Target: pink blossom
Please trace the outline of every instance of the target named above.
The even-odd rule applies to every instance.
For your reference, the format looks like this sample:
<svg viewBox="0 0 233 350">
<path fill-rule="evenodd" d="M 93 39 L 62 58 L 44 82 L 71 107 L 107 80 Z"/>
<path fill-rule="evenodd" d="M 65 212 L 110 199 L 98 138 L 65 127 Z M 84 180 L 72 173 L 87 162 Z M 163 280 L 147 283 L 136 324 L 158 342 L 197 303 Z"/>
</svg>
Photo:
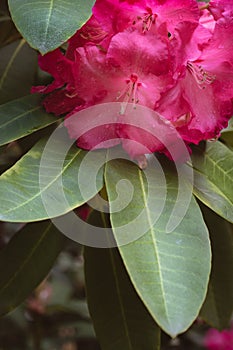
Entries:
<svg viewBox="0 0 233 350">
<path fill-rule="evenodd" d="M 97 148 L 98 144 L 107 141 L 106 147 L 110 147 L 120 142 L 130 155 L 137 158 L 146 152 L 167 152 L 163 144 L 153 134 L 152 130 L 155 124 L 161 135 L 166 135 L 169 144 L 175 144 L 174 133 L 170 132 L 174 127 L 187 144 L 218 137 L 221 129 L 225 127 L 233 112 L 233 36 L 233 23 L 231 17 L 233 1 L 212 0 L 209 4 L 201 3 L 199 9 L 196 0 L 97 0 L 93 8 L 93 14 L 87 23 L 69 40 L 67 52 L 63 55 L 59 49 L 39 58 L 40 67 L 54 76 L 54 81 L 48 86 L 33 87 L 33 92 L 50 93 L 44 100 L 44 105 L 47 111 L 57 114 L 67 114 L 65 123 L 71 137 L 77 140 L 78 146 L 87 149 Z M 110 115 L 103 128 L 97 126 L 80 136 L 78 128 L 83 128 L 84 119 L 77 120 L 77 127 L 73 126 L 69 119 L 74 113 L 89 107 L 118 101 L 121 105 L 118 115 Z M 140 123 L 136 112 L 127 114 L 127 104 L 132 104 L 136 110 L 139 105 L 144 106 L 155 112 L 158 117 L 152 117 L 146 108 L 140 117 Z M 132 126 L 134 120 L 140 124 Z M 88 117 L 95 119 L 95 114 Z"/>
<path fill-rule="evenodd" d="M 231 48 L 233 44 L 233 39 L 229 32 L 233 29 L 233 23 L 221 22 L 216 24 L 212 37 L 205 43 L 203 41 L 199 55 L 197 49 L 189 50 L 193 43 L 187 40 L 186 47 L 181 48 L 188 54 L 181 57 L 177 56 L 180 60 L 177 65 L 180 72 L 181 79 L 178 79 L 176 85 L 162 97 L 157 106 L 157 110 L 164 116 L 173 121 L 185 141 L 193 143 L 198 143 L 202 140 L 210 139 L 218 136 L 222 128 L 226 127 L 228 119 L 232 116 L 233 77 L 233 70 Z M 185 42 L 182 38 L 181 45 Z M 181 49 L 178 45 L 177 50 Z M 195 32 L 193 37 L 195 38 Z"/>
<path fill-rule="evenodd" d="M 50 85 L 46 86 L 38 86 L 32 88 L 32 93 L 38 92 L 45 93 L 49 93 L 59 88 L 63 87 L 64 84 L 68 83 L 68 89 L 69 91 L 69 86 L 73 80 L 73 74 L 72 69 L 73 63 L 63 55 L 59 49 L 57 49 L 51 52 L 44 56 L 39 56 L 39 64 L 40 68 L 50 74 L 54 77 L 54 81 Z"/>
<path fill-rule="evenodd" d="M 225 330 L 221 332 L 217 330 L 212 328 L 207 333 L 204 339 L 204 346 L 209 350 L 233 350 L 233 330 Z"/>
<path fill-rule="evenodd" d="M 231 0 L 211 0 L 209 4 L 209 10 L 213 15 L 216 20 L 220 19 L 224 17 L 232 18 L 233 14 L 233 1 Z"/>
<path fill-rule="evenodd" d="M 155 23 L 158 28 L 163 23 L 167 24 L 167 29 L 172 32 L 177 24 L 184 21 L 193 21 L 198 22 L 199 14 L 199 9 L 195 0 L 181 0 L 183 1 L 175 0 L 129 0 L 97 0 L 93 9 L 93 12 L 95 16 L 107 31 L 111 31 L 114 33 L 122 31 L 131 26 L 135 26 L 144 32 L 155 28 Z"/>
</svg>

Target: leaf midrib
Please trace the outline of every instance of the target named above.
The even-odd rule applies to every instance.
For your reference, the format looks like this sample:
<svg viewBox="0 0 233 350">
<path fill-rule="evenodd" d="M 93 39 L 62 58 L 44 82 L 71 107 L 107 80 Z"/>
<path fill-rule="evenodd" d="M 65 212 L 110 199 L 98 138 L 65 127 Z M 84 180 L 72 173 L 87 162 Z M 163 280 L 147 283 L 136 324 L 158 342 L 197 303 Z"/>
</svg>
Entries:
<svg viewBox="0 0 233 350">
<path fill-rule="evenodd" d="M 117 292 L 119 302 L 124 326 L 126 337 L 129 347 L 130 350 L 133 350 L 133 346 L 130 338 L 129 331 L 127 324 L 127 318 L 126 320 L 125 309 L 122 300 L 120 290 L 119 282 L 116 270 L 113 254 L 111 248 L 109 250 L 110 258 L 113 270 L 114 277 L 116 288 L 116 294 Z"/>
<path fill-rule="evenodd" d="M 213 163 L 214 166 L 221 171 L 224 175 L 225 176 L 230 180 L 231 183 L 232 181 L 232 177 L 226 172 L 218 165 L 218 162 L 222 160 L 223 159 L 218 159 L 218 161 L 216 162 L 212 159 L 208 153 L 205 154 L 207 155 L 205 155 L 208 160 L 212 163 Z"/>
<path fill-rule="evenodd" d="M 4 291 L 14 280 L 23 269 L 25 266 L 29 261 L 32 257 L 39 246 L 49 231 L 49 230 L 52 225 L 51 223 L 50 223 L 41 237 L 36 243 L 25 260 L 23 260 L 21 265 L 17 268 L 14 274 L 5 285 L 1 288 L 0 289 L 0 296 Z"/>
<path fill-rule="evenodd" d="M 129 350 L 133 350 L 133 346 L 130 338 L 128 326 L 125 313 L 125 308 L 124 308 L 122 300 L 120 291 L 119 282 L 117 275 L 114 259 L 113 253 L 111 248 L 108 248 L 111 262 L 113 270 L 115 283 L 116 287 L 116 293 L 117 293 L 120 306 L 123 322 L 124 327 L 127 341 L 129 346 Z M 104 172 L 105 182 L 107 178 L 106 173 L 107 166 L 108 160 L 109 152 L 107 149 L 105 161 L 106 163 Z M 107 228 L 106 222 L 102 212 L 101 213 L 101 217 L 105 228 Z"/>
<path fill-rule="evenodd" d="M 199 174 L 206 177 L 209 182 L 216 188 L 216 192 L 218 192 L 226 201 L 227 202 L 231 205 L 233 205 L 233 202 L 227 197 L 226 196 L 224 192 L 220 189 L 219 188 L 208 176 L 208 175 L 202 172 L 198 169 L 194 167 L 192 168 Z M 195 180 L 194 183 L 194 193 L 195 191 L 196 193 L 195 188 L 199 191 L 197 186 L 195 184 Z"/>
<path fill-rule="evenodd" d="M 54 183 L 55 183 L 58 178 L 65 172 L 70 165 L 77 157 L 81 151 L 81 150 L 82 149 L 78 150 L 74 157 L 68 162 L 66 166 L 62 168 L 62 170 L 53 180 L 53 181 L 46 185 L 42 190 L 32 197 L 23 203 L 19 204 L 20 205 L 13 207 L 15 208 L 11 208 L 3 213 L 3 214 L 7 214 L 11 212 L 14 212 L 15 210 L 20 208 L 24 206 L 32 201 L 39 196 L 45 191 Z"/>
<path fill-rule="evenodd" d="M 141 187 L 144 205 L 146 212 L 149 225 L 151 228 L 149 232 L 151 236 L 153 244 L 155 255 L 157 257 L 158 269 L 159 276 L 162 295 L 164 302 L 165 315 L 167 319 L 169 326 L 170 324 L 167 306 L 166 301 L 164 287 L 162 282 L 163 280 L 162 276 L 162 272 L 160 258 L 158 252 L 158 248 L 157 243 L 155 237 L 155 233 L 154 226 L 153 226 L 150 214 L 148 207 L 146 198 L 147 198 L 144 186 L 143 178 L 142 177 L 142 173 L 140 169 L 138 169 L 139 178 Z M 141 295 L 139 290 L 138 292 L 140 296 Z M 141 296 L 142 300 L 143 300 L 142 296 Z"/>
<path fill-rule="evenodd" d="M 33 112 L 38 109 L 42 109 L 42 107 L 38 105 L 38 106 L 35 107 L 20 114 L 15 116 L 15 117 L 9 120 L 3 124 L 0 125 L 0 129 L 4 128 L 6 125 L 10 124 L 18 119 L 19 119 L 24 116 L 32 112 Z"/>
<path fill-rule="evenodd" d="M 16 58 L 21 49 L 24 45 L 26 43 L 25 39 L 21 39 L 19 43 L 13 53 L 11 57 L 11 58 L 6 66 L 5 70 L 4 71 L 0 80 L 0 90 L 1 90 L 4 84 L 4 82 L 12 65 L 13 65 L 14 61 Z"/>
<path fill-rule="evenodd" d="M 51 19 L 52 13 L 54 2 L 54 0 L 50 0 L 50 2 L 49 6 L 47 19 L 45 28 L 44 39 L 43 45 L 45 46 L 46 44 L 48 33 L 49 24 Z"/>
</svg>

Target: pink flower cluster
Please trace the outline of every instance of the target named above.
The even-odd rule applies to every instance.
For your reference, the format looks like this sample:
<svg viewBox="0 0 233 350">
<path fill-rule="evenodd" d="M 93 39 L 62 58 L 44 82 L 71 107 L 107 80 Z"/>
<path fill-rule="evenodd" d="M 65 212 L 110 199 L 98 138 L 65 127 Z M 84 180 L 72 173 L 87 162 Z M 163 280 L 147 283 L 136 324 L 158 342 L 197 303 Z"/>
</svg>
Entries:
<svg viewBox="0 0 233 350">
<path fill-rule="evenodd" d="M 68 122 L 71 115 L 88 107 L 103 103 L 121 102 L 125 105 L 129 104 L 146 106 L 156 112 L 177 131 L 186 144 L 197 144 L 201 141 L 218 137 L 222 128 L 226 127 L 227 123 L 233 112 L 233 0 L 213 0 L 208 3 L 194 0 L 97 0 L 93 8 L 93 15 L 69 41 L 65 54 L 59 49 L 38 58 L 40 67 L 51 74 L 55 78 L 49 86 L 34 87 L 32 91 L 49 94 L 44 100 L 46 110 L 57 115 L 67 114 L 66 124 L 72 138 L 77 135 Z M 102 141 L 114 139 L 129 139 L 141 143 L 151 152 L 165 152 L 165 148 L 157 139 L 138 128 L 125 124 L 124 111 L 119 113 L 117 125 L 110 124 L 107 129 L 98 128 L 79 137 L 77 141 L 78 146 L 91 150 L 96 144 L 97 135 Z M 123 141 L 123 146 L 132 157 L 138 157 L 143 152 L 141 148 Z M 153 127 L 154 121 L 150 114 L 145 113 L 141 117 L 148 130 Z M 161 134 L 167 133 L 164 126 L 156 122 Z"/>
<path fill-rule="evenodd" d="M 213 328 L 208 331 L 204 340 L 204 344 L 207 349 L 210 350 L 233 350 L 233 329 L 227 330 L 225 330 L 221 332 Z"/>
</svg>

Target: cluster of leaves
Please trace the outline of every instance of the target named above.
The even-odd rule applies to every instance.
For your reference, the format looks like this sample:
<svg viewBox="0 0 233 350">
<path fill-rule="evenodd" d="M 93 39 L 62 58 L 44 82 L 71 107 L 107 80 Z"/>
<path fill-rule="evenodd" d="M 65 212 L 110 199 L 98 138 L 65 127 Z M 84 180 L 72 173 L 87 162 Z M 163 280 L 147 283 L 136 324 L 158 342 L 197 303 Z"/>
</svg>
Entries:
<svg viewBox="0 0 233 350">
<path fill-rule="evenodd" d="M 194 181 L 193 196 L 187 212 L 180 224 L 171 234 L 166 234 L 166 223 L 176 200 L 178 191 L 177 174 L 170 162 L 161 157 L 160 162 L 166 176 L 167 195 L 164 213 L 155 225 L 150 224 L 150 211 L 143 218 L 150 228 L 142 238 L 118 249 L 108 249 L 84 248 L 85 274 L 89 307 L 99 341 L 103 350 L 160 349 L 160 329 L 173 336 L 185 331 L 199 314 L 206 322 L 219 329 L 228 327 L 233 312 L 233 282 L 231 273 L 233 266 L 233 142 L 233 126 L 231 122 L 219 140 L 193 148 L 192 163 L 187 165 L 194 169 Z M 65 244 L 64 236 L 52 225 L 43 204 L 39 182 L 40 163 L 43 149 L 49 136 L 59 122 L 57 118 L 46 113 L 40 105 L 40 97 L 29 94 L 31 86 L 46 82 L 49 78 L 38 71 L 36 49 L 44 54 L 63 44 L 90 16 L 93 1 L 56 0 L 43 2 L 36 0 L 9 0 L 9 8 L 17 30 L 12 22 L 6 6 L 2 2 L 0 12 L 0 48 L 1 52 L 0 75 L 0 167 L 2 174 L 0 180 L 0 221 L 27 223 L 0 252 L 0 314 L 4 315 L 19 305 L 46 276 Z M 89 195 L 89 199 L 93 197 L 105 186 L 112 211 L 110 218 L 106 218 L 117 237 L 118 227 L 127 223 L 146 207 L 147 184 L 136 164 L 120 160 L 109 161 L 98 174 L 97 186 Z M 84 204 L 84 200 L 76 182 L 78 169 L 86 152 L 72 146 L 68 153 L 61 174 L 69 207 L 54 214 L 61 215 Z M 122 179 L 128 179 L 135 188 L 131 203 L 118 214 L 111 206 L 117 194 L 115 186 Z M 88 220 L 101 225 L 98 214 L 93 213 Z M 52 177 L 47 184 L 47 188 L 51 188 L 58 179 Z M 211 259 L 209 241 L 209 235 L 211 240 L 212 254 L 212 269 L 209 277 Z M 154 173 L 154 185 L 159 181 Z M 106 151 L 97 154 L 106 157 Z M 97 155 L 93 160 L 93 164 L 98 161 Z"/>
<path fill-rule="evenodd" d="M 81 247 L 69 240 L 61 240 L 57 247 L 62 244 L 63 250 L 50 273 L 26 300 L 12 312 L 8 314 L 0 319 L 0 339 L 1 349 L 21 350 L 40 349 L 46 350 L 53 349 L 95 349 L 99 349 L 85 299 L 83 264 L 83 259 L 81 253 Z M 34 251 L 34 255 L 30 259 L 29 255 L 33 250 L 28 251 L 28 261 L 22 264 L 22 255 L 26 256 L 25 251 L 21 255 L 21 257 L 17 256 L 18 249 L 23 249 L 17 238 L 23 233 L 24 240 L 31 241 L 33 234 L 38 242 L 41 234 L 37 228 L 29 225 L 27 229 L 23 232 L 19 231 L 22 225 L 5 223 L 1 225 L 1 244 L 3 247 L 13 234 L 11 245 L 12 248 L 10 253 L 13 254 L 13 244 L 15 251 L 15 263 L 18 263 L 18 271 L 13 265 L 13 261 L 11 267 L 15 274 L 15 280 L 11 283 L 15 286 L 21 273 L 24 283 L 19 292 L 24 293 L 27 289 L 25 276 L 29 280 L 27 285 L 30 285 L 33 276 L 31 263 L 36 264 L 38 260 L 39 269 L 38 274 L 41 273 L 46 264 L 43 266 L 39 262 L 43 253 L 43 244 Z M 4 307 L 8 307 L 7 302 L 17 293 L 12 288 L 12 294 L 7 300 L 3 298 L 1 301 L 1 311 Z M 53 236 L 54 234 L 51 230 L 49 235 Z M 53 253 L 51 258 L 54 259 Z M 7 247 L 5 251 L 7 254 Z"/>
</svg>

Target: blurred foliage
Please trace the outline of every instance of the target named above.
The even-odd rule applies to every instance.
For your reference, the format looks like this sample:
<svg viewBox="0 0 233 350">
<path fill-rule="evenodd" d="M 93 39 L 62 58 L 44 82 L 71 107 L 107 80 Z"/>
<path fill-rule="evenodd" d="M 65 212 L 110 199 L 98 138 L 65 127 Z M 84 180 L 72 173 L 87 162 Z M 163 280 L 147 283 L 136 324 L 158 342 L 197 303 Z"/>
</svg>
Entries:
<svg viewBox="0 0 233 350">
<path fill-rule="evenodd" d="M 100 350 L 95 334 L 88 310 L 86 299 L 82 251 L 82 247 L 70 240 L 67 240 L 67 244 L 64 250 L 60 254 L 53 268 L 47 277 L 26 300 L 25 302 L 12 312 L 0 319 L 0 350 Z M 188 332 L 172 340 L 171 338 L 162 332 L 162 346 L 161 350 L 200 350 L 204 348 L 201 345 L 203 340 L 203 336 L 208 327 L 199 319 Z M 2 249 L 23 225 L 16 224 L 0 223 L 0 245 Z"/>
</svg>

